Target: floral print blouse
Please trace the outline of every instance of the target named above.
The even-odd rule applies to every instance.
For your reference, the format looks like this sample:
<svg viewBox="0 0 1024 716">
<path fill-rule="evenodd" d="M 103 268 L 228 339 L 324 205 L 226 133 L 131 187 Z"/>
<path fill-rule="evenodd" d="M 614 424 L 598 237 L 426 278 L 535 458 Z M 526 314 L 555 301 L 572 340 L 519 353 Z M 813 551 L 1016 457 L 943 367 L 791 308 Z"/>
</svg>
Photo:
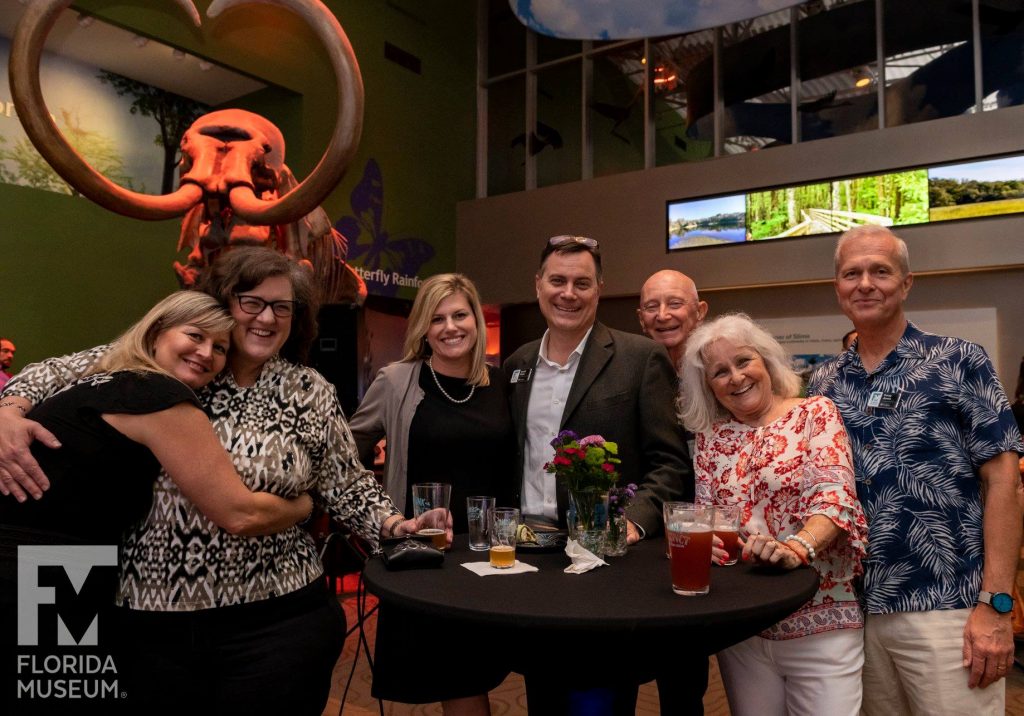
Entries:
<svg viewBox="0 0 1024 716">
<path fill-rule="evenodd" d="M 794 638 L 837 629 L 863 627 L 863 618 L 854 589 L 853 579 L 862 572 L 861 561 L 865 554 L 867 525 L 856 493 L 849 440 L 836 406 L 825 397 L 808 398 L 774 421 L 762 427 L 751 427 L 731 419 L 716 422 L 711 429 L 697 435 L 695 464 L 697 502 L 708 504 L 742 505 L 740 535 L 767 534 L 780 540 L 800 530 L 811 515 L 824 515 L 844 532 L 818 554 L 811 564 L 820 574 L 819 588 L 812 601 L 760 634 L 773 641 Z"/>
</svg>

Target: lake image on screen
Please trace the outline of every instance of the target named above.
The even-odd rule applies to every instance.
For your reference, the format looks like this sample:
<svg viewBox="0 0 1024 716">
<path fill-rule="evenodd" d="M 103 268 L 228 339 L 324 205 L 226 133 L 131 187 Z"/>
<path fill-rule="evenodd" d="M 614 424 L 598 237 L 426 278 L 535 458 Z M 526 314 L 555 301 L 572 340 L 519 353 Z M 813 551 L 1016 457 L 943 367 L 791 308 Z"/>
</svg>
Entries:
<svg viewBox="0 0 1024 716">
<path fill-rule="evenodd" d="M 668 249 L 675 250 L 721 244 L 742 242 L 746 240 L 745 216 L 745 199 L 743 194 L 711 199 L 670 203 L 668 207 Z"/>
</svg>

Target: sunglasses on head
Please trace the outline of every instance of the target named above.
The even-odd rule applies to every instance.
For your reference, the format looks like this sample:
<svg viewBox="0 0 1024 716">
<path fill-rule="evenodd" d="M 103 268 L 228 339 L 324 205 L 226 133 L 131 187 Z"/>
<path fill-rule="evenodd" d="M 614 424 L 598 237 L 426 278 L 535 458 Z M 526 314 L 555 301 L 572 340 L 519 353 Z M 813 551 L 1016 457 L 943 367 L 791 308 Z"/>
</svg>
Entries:
<svg viewBox="0 0 1024 716">
<path fill-rule="evenodd" d="M 548 242 L 551 247 L 559 247 L 574 243 L 579 244 L 592 249 L 597 249 L 599 245 L 597 240 L 588 237 L 569 235 L 558 235 L 550 238 Z"/>
</svg>

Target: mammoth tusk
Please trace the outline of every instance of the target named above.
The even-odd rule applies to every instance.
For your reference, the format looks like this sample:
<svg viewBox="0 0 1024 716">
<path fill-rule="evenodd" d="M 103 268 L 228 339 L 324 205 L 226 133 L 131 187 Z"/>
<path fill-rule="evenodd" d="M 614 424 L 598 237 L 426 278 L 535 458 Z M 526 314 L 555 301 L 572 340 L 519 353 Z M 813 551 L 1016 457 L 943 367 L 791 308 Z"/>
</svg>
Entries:
<svg viewBox="0 0 1024 716">
<path fill-rule="evenodd" d="M 207 12 L 212 19 L 225 10 L 241 5 L 257 3 L 277 6 L 292 10 L 309 24 L 327 52 L 335 75 L 337 94 L 337 118 L 328 147 L 315 168 L 294 190 L 276 200 L 262 201 L 247 187 L 237 186 L 229 193 L 233 211 L 248 223 L 261 225 L 290 223 L 309 213 L 322 203 L 341 180 L 358 146 L 362 128 L 364 97 L 362 80 L 357 61 L 346 34 L 332 13 L 318 0 L 214 0 Z"/>
<path fill-rule="evenodd" d="M 43 99 L 39 77 L 39 64 L 45 40 L 61 11 L 71 4 L 72 0 L 35 0 L 26 7 L 13 39 L 9 63 L 9 79 L 12 96 L 25 132 L 38 151 L 62 178 L 92 201 L 114 212 L 137 219 L 160 220 L 181 215 L 201 198 L 201 188 L 184 185 L 171 195 L 155 196 L 133 192 L 113 183 L 97 172 L 68 144 L 51 117 Z M 201 18 L 190 0 L 176 0 L 198 27 Z"/>
</svg>

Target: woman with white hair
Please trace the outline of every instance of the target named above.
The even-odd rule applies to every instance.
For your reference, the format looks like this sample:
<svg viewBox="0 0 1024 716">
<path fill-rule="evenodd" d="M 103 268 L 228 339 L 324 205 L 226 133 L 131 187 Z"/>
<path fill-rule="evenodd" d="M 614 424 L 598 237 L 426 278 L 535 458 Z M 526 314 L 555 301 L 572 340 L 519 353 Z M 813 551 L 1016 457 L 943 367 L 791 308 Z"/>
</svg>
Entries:
<svg viewBox="0 0 1024 716">
<path fill-rule="evenodd" d="M 837 408 L 826 397 L 799 398 L 800 383 L 781 344 L 744 314 L 734 314 L 705 323 L 690 336 L 682 365 L 682 423 L 697 435 L 695 462 L 697 502 L 741 506 L 742 558 L 788 570 L 808 564 L 820 573 L 819 589 L 811 601 L 764 632 L 719 653 L 718 659 L 733 716 L 768 713 L 857 715 L 861 704 L 861 671 L 863 664 L 863 617 L 854 592 L 853 578 L 862 572 L 867 527 L 856 494 L 849 441 Z M 726 556 L 718 542 L 714 553 L 717 561 Z"/>
</svg>

